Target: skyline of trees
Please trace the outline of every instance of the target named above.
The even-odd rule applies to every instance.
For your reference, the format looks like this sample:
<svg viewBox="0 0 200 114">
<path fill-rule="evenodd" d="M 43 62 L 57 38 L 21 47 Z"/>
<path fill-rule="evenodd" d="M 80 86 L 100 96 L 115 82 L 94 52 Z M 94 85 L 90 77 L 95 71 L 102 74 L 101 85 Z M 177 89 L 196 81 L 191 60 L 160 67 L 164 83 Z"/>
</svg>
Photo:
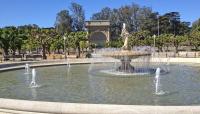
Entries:
<svg viewBox="0 0 200 114">
<path fill-rule="evenodd" d="M 142 7 L 137 4 L 131 3 L 133 4 L 123 6 L 116 8 L 112 9 L 108 7 L 102 8 L 99 12 L 95 13 L 91 16 L 91 19 L 98 20 L 110 20 L 111 24 L 111 41 L 105 46 L 110 47 L 121 47 L 123 44 L 123 38 L 120 37 L 122 27 L 122 23 L 127 23 L 127 29 L 130 33 L 129 42 L 129 46 L 135 46 L 144 45 L 153 46 L 153 35 L 157 35 L 156 40 L 156 46 L 159 51 L 163 51 L 164 46 L 168 48 L 171 46 L 175 47 L 175 51 L 178 52 L 178 48 L 182 45 L 187 45 L 194 46 L 197 51 L 200 46 L 200 18 L 193 22 L 191 27 L 189 22 L 182 21 L 181 16 L 179 12 L 169 12 L 165 14 L 161 15 L 157 12 L 148 7 Z M 76 3 L 71 3 L 70 8 L 62 10 L 58 12 L 55 18 L 55 22 L 54 27 L 46 28 L 42 28 L 35 24 L 29 25 L 18 26 L 18 27 L 13 26 L 9 26 L 0 28 L 0 46 L 3 50 L 4 54 L 6 55 L 10 54 L 15 55 L 17 50 L 19 54 L 25 51 L 29 51 L 30 52 L 34 50 L 38 51 L 42 50 L 43 59 L 46 59 L 46 54 L 53 52 L 61 53 L 60 50 L 64 50 L 64 47 L 66 47 L 69 53 L 69 49 L 73 48 L 76 52 L 77 57 L 80 57 L 81 50 L 90 47 L 94 47 L 93 44 L 88 44 L 88 39 L 85 27 L 85 11 L 81 5 Z M 64 42 L 63 35 L 67 38 L 66 46 L 62 43 Z M 158 21 L 159 23 L 159 38 L 158 35 Z"/>
</svg>

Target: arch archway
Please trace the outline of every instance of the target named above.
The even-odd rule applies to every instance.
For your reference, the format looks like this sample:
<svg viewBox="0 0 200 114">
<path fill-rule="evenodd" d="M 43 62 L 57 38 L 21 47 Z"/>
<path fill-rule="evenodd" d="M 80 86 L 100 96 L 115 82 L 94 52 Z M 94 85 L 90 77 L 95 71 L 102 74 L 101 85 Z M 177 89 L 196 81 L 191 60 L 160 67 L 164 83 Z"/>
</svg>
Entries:
<svg viewBox="0 0 200 114">
<path fill-rule="evenodd" d="M 90 21 L 86 21 L 86 27 L 88 31 L 89 35 L 90 33 L 89 37 L 89 41 L 92 43 L 96 44 L 96 47 L 100 47 L 98 48 L 105 47 L 106 45 L 106 43 L 110 41 L 110 21 L 108 20 L 92 20 Z"/>
<path fill-rule="evenodd" d="M 99 32 L 93 32 L 91 35 L 89 40 L 91 40 L 89 41 L 93 43 L 96 44 L 97 47 L 105 47 L 107 37 L 106 36 L 103 32 L 97 31 Z"/>
</svg>

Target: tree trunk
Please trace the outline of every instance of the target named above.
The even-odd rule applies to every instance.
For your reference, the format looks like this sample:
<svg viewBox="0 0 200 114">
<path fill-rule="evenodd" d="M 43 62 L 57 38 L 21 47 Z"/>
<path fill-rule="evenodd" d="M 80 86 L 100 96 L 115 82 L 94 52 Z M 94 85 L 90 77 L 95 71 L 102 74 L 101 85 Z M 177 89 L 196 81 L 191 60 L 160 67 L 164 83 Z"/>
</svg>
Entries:
<svg viewBox="0 0 200 114">
<path fill-rule="evenodd" d="M 199 50 L 198 49 L 198 46 L 195 46 L 195 51 Z"/>
<path fill-rule="evenodd" d="M 46 52 L 46 45 L 44 44 L 42 45 L 43 51 L 42 50 L 43 54 L 43 59 L 47 59 Z"/>
<path fill-rule="evenodd" d="M 175 46 L 175 52 L 178 53 L 178 46 Z"/>
<path fill-rule="evenodd" d="M 60 54 L 60 48 L 57 49 L 58 54 Z"/>
<path fill-rule="evenodd" d="M 70 55 L 70 50 L 71 49 L 67 48 L 67 55 Z"/>
<path fill-rule="evenodd" d="M 161 46 L 159 46 L 158 49 L 159 52 L 162 52 L 163 51 Z"/>
<path fill-rule="evenodd" d="M 82 55 L 84 52 L 84 48 L 82 48 L 81 51 Z"/>
<path fill-rule="evenodd" d="M 39 54 L 39 50 L 40 49 L 36 48 L 36 53 Z"/>
<path fill-rule="evenodd" d="M 169 52 L 169 46 L 167 46 L 167 52 Z"/>
<path fill-rule="evenodd" d="M 4 51 L 4 55 L 8 55 L 8 49 L 3 49 Z"/>
<path fill-rule="evenodd" d="M 16 51 L 17 50 L 12 50 L 12 55 L 14 56 Z"/>
<path fill-rule="evenodd" d="M 77 46 L 77 54 L 76 55 L 78 59 L 80 56 L 80 46 Z"/>
<path fill-rule="evenodd" d="M 21 53 L 21 49 L 18 49 L 19 56 Z"/>
<path fill-rule="evenodd" d="M 50 47 L 48 47 L 48 53 L 50 56 L 51 52 Z"/>
</svg>

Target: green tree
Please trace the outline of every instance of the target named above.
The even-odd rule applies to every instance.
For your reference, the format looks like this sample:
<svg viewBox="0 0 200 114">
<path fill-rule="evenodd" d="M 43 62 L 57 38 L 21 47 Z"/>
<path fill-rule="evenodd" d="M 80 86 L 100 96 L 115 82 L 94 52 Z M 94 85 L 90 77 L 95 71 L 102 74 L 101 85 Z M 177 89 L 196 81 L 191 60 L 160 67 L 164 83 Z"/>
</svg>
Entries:
<svg viewBox="0 0 200 114">
<path fill-rule="evenodd" d="M 73 32 L 69 33 L 68 37 L 67 35 L 68 39 L 68 45 L 73 48 L 77 49 L 77 53 L 75 54 L 77 54 L 77 58 L 81 57 L 80 56 L 80 42 L 83 41 L 87 41 L 88 40 L 86 36 L 87 36 L 87 33 L 82 31 L 78 32 Z"/>
<path fill-rule="evenodd" d="M 156 20 L 157 13 L 153 12 L 151 8 L 147 7 L 141 7 L 138 5 L 133 3 L 130 5 L 126 5 L 121 7 L 117 9 L 112 9 L 108 7 L 103 8 L 101 11 L 96 13 L 92 15 L 92 19 L 95 20 L 110 20 L 111 24 L 111 37 L 114 38 L 119 38 L 121 31 L 122 23 L 126 23 L 127 25 L 127 30 L 130 32 L 134 32 L 143 30 L 153 32 L 157 31 L 155 29 L 157 21 Z M 156 33 L 151 33 L 154 34 Z"/>
<path fill-rule="evenodd" d="M 192 25 L 192 29 L 198 28 L 200 25 L 200 17 L 199 19 L 193 22 Z"/>
<path fill-rule="evenodd" d="M 89 42 L 85 40 L 84 41 L 80 41 L 80 46 L 82 53 L 84 53 L 85 48 L 87 52 L 87 48 L 89 48 Z"/>
<path fill-rule="evenodd" d="M 179 46 L 180 46 L 187 41 L 187 36 L 185 35 L 179 35 L 175 36 L 173 40 L 174 40 L 175 52 L 178 53 L 178 50 Z"/>
<path fill-rule="evenodd" d="M 69 11 L 67 10 L 64 10 L 60 11 L 57 15 L 55 23 L 55 26 L 56 30 L 59 34 L 63 35 L 67 32 L 70 32 L 72 30 L 71 23 L 72 25 L 72 20 L 70 14 L 69 16 Z"/>
<path fill-rule="evenodd" d="M 200 45 L 200 26 L 197 27 L 195 27 L 191 32 L 189 38 L 190 43 L 194 46 L 197 51 Z"/>
<path fill-rule="evenodd" d="M 39 47 L 39 45 L 36 40 L 36 32 L 38 28 L 39 30 L 39 26 L 38 26 L 34 24 L 32 25 L 26 25 L 17 27 L 22 31 L 20 32 L 24 33 L 25 37 L 26 37 L 28 38 L 24 38 L 22 48 L 24 50 L 28 50 L 30 52 L 34 50 L 32 49 L 37 49 L 35 48 Z"/>
<path fill-rule="evenodd" d="M 9 37 L 8 39 L 9 35 L 9 30 L 8 30 L 4 28 L 5 29 L 2 29 L 0 33 L 1 33 L 0 40 L 0 45 L 3 50 L 4 54 L 4 55 L 8 55 L 9 51 L 9 46 L 10 48 L 9 41 Z"/>
<path fill-rule="evenodd" d="M 161 51 L 162 52 L 163 51 L 163 47 L 165 43 L 164 40 L 166 37 L 166 35 L 164 34 L 160 34 L 162 35 L 157 36 L 155 40 L 155 46 L 157 47 L 159 52 Z"/>
<path fill-rule="evenodd" d="M 73 2 L 72 4 L 71 2 L 71 6 L 70 9 L 72 13 L 72 27 L 74 31 L 80 31 L 84 30 L 85 16 L 83 8 L 81 5 Z"/>
<path fill-rule="evenodd" d="M 174 45 L 173 44 L 174 39 L 173 41 L 174 35 L 172 34 L 162 34 L 161 37 L 163 36 L 163 39 L 164 45 L 167 49 L 165 50 L 169 51 L 169 47 Z"/>
<path fill-rule="evenodd" d="M 109 43 L 110 48 L 111 47 L 120 48 L 123 46 L 123 42 L 122 38 L 118 38 L 113 40 L 112 39 Z"/>
<path fill-rule="evenodd" d="M 62 38 L 63 37 L 57 34 L 52 40 L 51 43 L 50 48 L 54 53 L 57 49 L 57 51 L 60 55 L 60 49 L 63 49 L 64 47 L 64 43 L 63 45 L 64 39 Z"/>
<path fill-rule="evenodd" d="M 42 48 L 42 53 L 43 59 L 47 59 L 46 53 L 46 49 L 50 48 L 50 45 L 49 45 L 52 40 L 56 34 L 55 35 L 54 29 L 50 28 L 46 28 L 40 29 L 42 28 L 36 28 L 38 29 L 34 29 L 32 32 L 33 35 L 31 36 L 35 36 L 34 38 L 34 42 L 40 47 Z"/>
<path fill-rule="evenodd" d="M 148 39 L 150 39 L 150 35 L 149 31 L 137 31 L 139 32 L 135 32 L 130 35 L 129 40 L 129 46 L 132 46 L 130 47 L 134 46 L 149 45 L 151 45 Z"/>
</svg>

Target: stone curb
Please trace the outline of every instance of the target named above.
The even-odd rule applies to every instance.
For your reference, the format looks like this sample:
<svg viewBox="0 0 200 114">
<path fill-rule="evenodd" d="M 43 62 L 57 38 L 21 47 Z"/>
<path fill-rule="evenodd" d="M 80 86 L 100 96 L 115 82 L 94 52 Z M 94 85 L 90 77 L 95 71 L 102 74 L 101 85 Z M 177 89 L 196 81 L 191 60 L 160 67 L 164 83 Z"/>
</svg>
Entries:
<svg viewBox="0 0 200 114">
<path fill-rule="evenodd" d="M 23 112 L 23 111 L 28 112 L 45 113 L 62 114 L 199 114 L 200 112 L 200 106 L 158 106 L 132 105 L 119 105 L 99 104 L 90 104 L 72 103 L 68 103 L 50 102 L 32 101 L 20 100 L 8 99 L 4 99 L 0 98 L 0 109 L 4 109 L 4 111 L 6 111 L 5 109 L 14 111 L 18 111 Z"/>
</svg>

